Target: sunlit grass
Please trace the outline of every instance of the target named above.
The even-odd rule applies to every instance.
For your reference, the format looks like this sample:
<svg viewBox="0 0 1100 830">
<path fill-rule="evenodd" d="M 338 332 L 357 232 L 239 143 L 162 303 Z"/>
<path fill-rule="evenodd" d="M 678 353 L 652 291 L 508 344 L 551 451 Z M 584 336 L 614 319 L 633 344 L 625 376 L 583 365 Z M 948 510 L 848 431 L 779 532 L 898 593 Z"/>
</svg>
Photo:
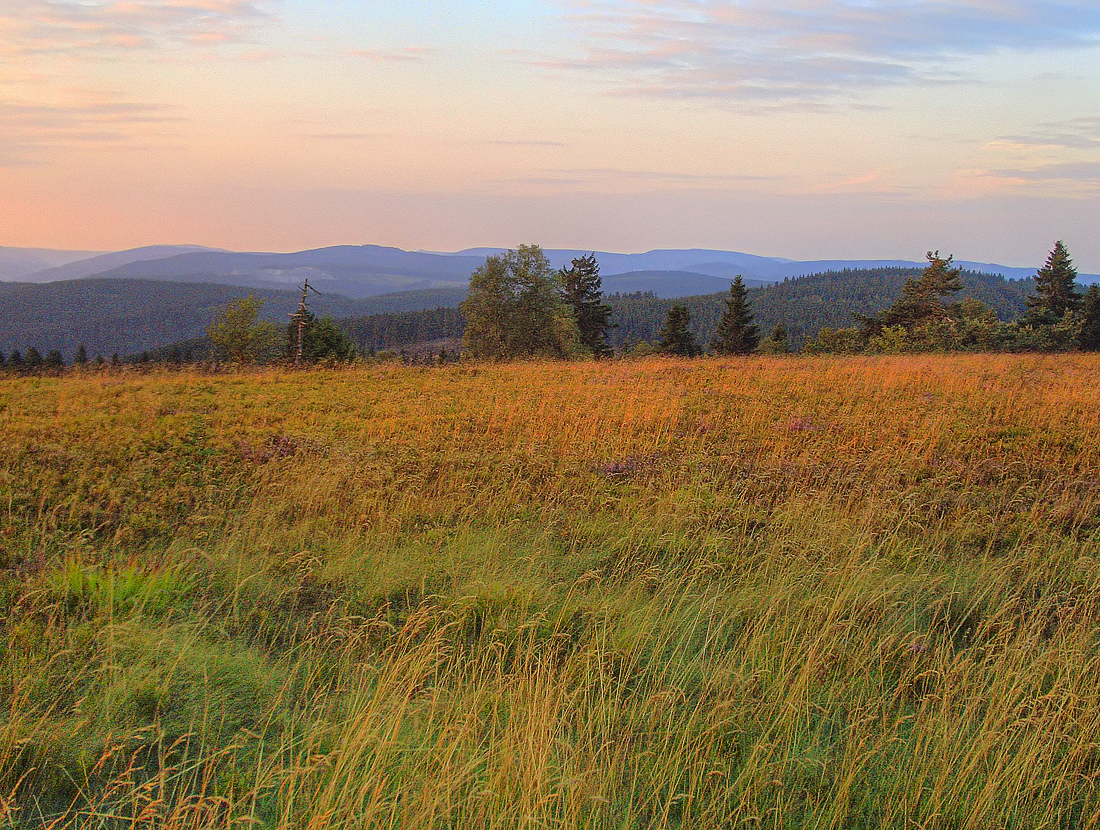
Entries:
<svg viewBox="0 0 1100 830">
<path fill-rule="evenodd" d="M 94 374 L 0 381 L 0 605 L 5 621 L 0 646 L 0 820 L 21 826 L 264 827 L 1089 827 L 1100 819 L 1100 390 L 1100 359 L 1092 356 L 918 356 L 844 359 L 772 358 L 417 368 L 378 365 L 328 372 Z"/>
</svg>

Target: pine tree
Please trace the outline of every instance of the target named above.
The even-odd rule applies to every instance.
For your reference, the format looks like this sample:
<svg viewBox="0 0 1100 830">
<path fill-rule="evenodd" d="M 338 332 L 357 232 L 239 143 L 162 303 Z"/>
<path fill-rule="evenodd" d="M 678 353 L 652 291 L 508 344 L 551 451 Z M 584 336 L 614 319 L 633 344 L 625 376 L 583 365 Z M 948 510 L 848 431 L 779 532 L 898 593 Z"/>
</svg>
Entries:
<svg viewBox="0 0 1100 830">
<path fill-rule="evenodd" d="M 338 362 L 350 362 L 356 358 L 356 346 L 328 315 L 317 320 L 311 312 L 306 312 L 307 317 L 302 334 L 302 359 L 304 363 L 315 363 L 322 360 L 334 360 Z M 288 357 L 293 358 L 297 352 L 298 325 L 295 319 L 288 326 Z"/>
<path fill-rule="evenodd" d="M 1096 284 L 1092 284 L 1086 292 L 1081 303 L 1081 322 L 1078 337 L 1078 347 L 1083 351 L 1100 351 L 1100 287 Z"/>
<path fill-rule="evenodd" d="M 941 258 L 938 251 L 926 253 L 929 263 L 919 279 L 910 277 L 903 286 L 902 295 L 888 310 L 873 318 L 861 318 L 865 332 L 885 326 L 902 326 L 909 330 L 922 323 L 951 316 L 958 309 L 953 305 L 947 305 L 941 300 L 944 296 L 962 290 L 960 267 L 952 267 L 953 257 Z"/>
<path fill-rule="evenodd" d="M 745 287 L 741 275 L 737 275 L 731 284 L 729 295 L 726 299 L 726 307 L 719 321 L 715 336 L 711 343 L 711 348 L 715 353 L 725 355 L 742 355 L 752 353 L 759 345 L 758 327 L 753 323 L 754 317 Z"/>
<path fill-rule="evenodd" d="M 88 357 L 84 345 L 80 344 L 73 360 L 74 365 L 79 366 L 85 366 L 88 362 Z"/>
<path fill-rule="evenodd" d="M 607 342 L 608 329 L 612 327 L 609 321 L 612 310 L 610 306 L 603 303 L 599 266 L 594 253 L 573 259 L 570 267 L 560 271 L 561 295 L 566 305 L 572 308 L 581 344 L 592 352 L 597 359 L 608 356 L 613 353 Z"/>
<path fill-rule="evenodd" d="M 1077 271 L 1074 267 L 1063 242 L 1058 240 L 1049 255 L 1045 265 L 1036 274 L 1036 293 L 1027 299 L 1029 322 L 1040 324 L 1052 324 L 1062 319 L 1068 311 L 1077 310 L 1082 299 L 1075 292 Z"/>
<path fill-rule="evenodd" d="M 683 304 L 677 303 L 670 309 L 665 323 L 660 332 L 659 349 L 662 353 L 691 357 L 699 355 L 701 351 L 688 327 L 690 320 L 688 309 Z"/>
<path fill-rule="evenodd" d="M 788 333 L 782 322 L 777 323 L 769 337 L 764 340 L 760 343 L 759 350 L 767 354 L 786 354 L 790 352 L 790 345 Z"/>
<path fill-rule="evenodd" d="M 8 359 L 8 369 L 14 372 L 22 372 L 25 367 L 25 361 L 19 350 L 13 350 Z"/>
<path fill-rule="evenodd" d="M 27 351 L 25 358 L 25 365 L 28 370 L 35 371 L 41 368 L 45 361 L 37 348 L 32 346 Z"/>
<path fill-rule="evenodd" d="M 43 362 L 46 368 L 52 371 L 59 371 L 64 368 L 64 361 L 61 353 L 58 349 L 48 350 Z"/>
</svg>

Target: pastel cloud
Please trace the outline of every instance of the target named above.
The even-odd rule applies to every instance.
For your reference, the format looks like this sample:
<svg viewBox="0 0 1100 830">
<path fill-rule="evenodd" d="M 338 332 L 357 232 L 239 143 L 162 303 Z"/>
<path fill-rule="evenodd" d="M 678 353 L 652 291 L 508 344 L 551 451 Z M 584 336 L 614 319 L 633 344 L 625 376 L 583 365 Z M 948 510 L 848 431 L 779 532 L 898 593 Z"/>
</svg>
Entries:
<svg viewBox="0 0 1100 830">
<path fill-rule="evenodd" d="M 0 101 L 0 167 L 23 166 L 35 163 L 44 151 L 50 148 L 83 144 L 117 144 L 131 141 L 150 127 L 180 121 L 179 116 L 167 108 L 155 105 L 117 100 L 101 95 L 82 103 L 50 103 Z"/>
<path fill-rule="evenodd" d="M 585 70 L 605 76 L 620 93 L 668 97 L 792 102 L 816 101 L 838 95 L 903 84 L 951 83 L 966 80 L 965 59 L 1010 50 L 1059 49 L 1100 45 L 1100 17 L 1092 0 L 774 0 L 560 0 L 578 40 L 579 56 L 545 58 L 536 62 L 547 68 Z"/>
<path fill-rule="evenodd" d="M 361 58 L 378 63 L 406 63 L 423 61 L 438 50 L 427 47 L 406 47 L 395 49 L 353 49 L 348 53 L 353 57 Z"/>
<path fill-rule="evenodd" d="M 208 45 L 246 40 L 252 30 L 271 19 L 270 3 L 257 0 L 101 0 L 97 2 L 75 2 L 71 0 L 7 0 L 0 12 L 0 56 L 59 55 L 90 56 L 183 45 Z"/>
<path fill-rule="evenodd" d="M 997 144 L 1023 148 L 1081 150 L 1100 149 L 1100 116 L 1090 116 L 1039 125 L 1034 132 L 1024 135 L 1005 136 L 998 139 Z"/>
</svg>

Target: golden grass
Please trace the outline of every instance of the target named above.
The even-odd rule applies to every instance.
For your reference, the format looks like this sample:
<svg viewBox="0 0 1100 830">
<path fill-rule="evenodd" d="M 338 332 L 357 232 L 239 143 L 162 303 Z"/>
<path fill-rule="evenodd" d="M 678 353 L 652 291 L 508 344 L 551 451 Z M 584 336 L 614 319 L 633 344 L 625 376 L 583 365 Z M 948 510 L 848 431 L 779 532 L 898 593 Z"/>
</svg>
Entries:
<svg viewBox="0 0 1100 830">
<path fill-rule="evenodd" d="M 0 820 L 17 826 L 262 827 L 1090 827 L 1100 822 L 1100 415 L 1100 357 L 970 355 L 467 365 L 428 369 L 366 364 L 353 370 L 230 375 L 89 373 L 0 381 L 0 605 L 5 617 L 0 666 Z"/>
</svg>

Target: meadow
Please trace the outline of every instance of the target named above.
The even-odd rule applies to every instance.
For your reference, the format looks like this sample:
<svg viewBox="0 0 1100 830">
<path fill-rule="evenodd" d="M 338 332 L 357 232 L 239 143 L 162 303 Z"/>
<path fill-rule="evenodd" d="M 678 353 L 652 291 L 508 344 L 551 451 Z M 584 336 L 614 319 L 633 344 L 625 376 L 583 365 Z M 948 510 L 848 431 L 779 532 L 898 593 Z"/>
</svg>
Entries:
<svg viewBox="0 0 1100 830">
<path fill-rule="evenodd" d="M 626 361 L 420 367 L 380 364 L 296 373 L 73 372 L 59 378 L 0 378 L 0 826 L 128 828 L 1087 828 L 1100 822 L 1100 355 L 913 355 Z"/>
</svg>

